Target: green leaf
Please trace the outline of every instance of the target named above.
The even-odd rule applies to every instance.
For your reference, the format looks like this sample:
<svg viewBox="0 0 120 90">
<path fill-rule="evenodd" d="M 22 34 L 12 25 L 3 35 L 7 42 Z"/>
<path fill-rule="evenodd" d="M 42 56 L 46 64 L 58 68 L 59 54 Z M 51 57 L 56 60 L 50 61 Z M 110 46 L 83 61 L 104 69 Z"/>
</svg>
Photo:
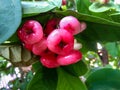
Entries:
<svg viewBox="0 0 120 90">
<path fill-rule="evenodd" d="M 115 13 L 110 15 L 112 19 L 116 22 L 119 22 L 120 24 L 120 13 Z"/>
<path fill-rule="evenodd" d="M 99 12 L 99 10 L 98 9 L 102 9 L 99 7 L 98 6 L 101 6 L 101 7 L 106 5 L 98 5 L 98 6 L 96 5 L 97 8 L 96 8 L 92 6 L 93 4 L 90 1 L 90 0 L 76 0 L 77 10 L 80 13 L 88 14 L 88 15 L 97 16 L 97 17 L 105 18 L 106 19 L 112 20 L 111 17 L 109 16 L 112 13 L 113 14 L 113 13 L 116 13 L 116 11 L 115 10 L 111 10 L 111 11 L 108 10 L 108 11 L 105 12 Z M 95 10 L 98 11 L 99 13 L 97 13 L 90 10 L 89 9 Z M 113 6 L 116 7 L 116 5 Z M 109 6 L 108 4 L 107 6 Z M 92 7 L 91 6 L 92 6 Z M 97 9 L 97 10 L 96 10 Z"/>
<path fill-rule="evenodd" d="M 87 88 L 86 87 L 80 79 L 79 77 L 76 77 L 68 73 L 61 68 L 58 68 L 58 79 L 57 90 L 87 90 Z"/>
<path fill-rule="evenodd" d="M 105 47 L 109 54 L 114 57 L 117 57 L 119 52 L 118 49 L 117 44 L 114 42 L 109 42 L 105 44 Z"/>
<path fill-rule="evenodd" d="M 51 69 L 43 68 L 43 70 L 38 69 L 40 70 L 38 70 L 29 84 L 27 88 L 27 90 L 56 90 L 57 82 L 57 76 L 56 69 Z"/>
<path fill-rule="evenodd" d="M 33 2 L 29 1 L 22 1 L 21 5 L 22 3 L 23 13 L 24 15 L 29 14 L 30 16 L 35 15 L 37 14 L 46 12 L 51 10 L 57 7 L 60 7 L 62 2 L 61 0 L 53 0 L 55 1 L 51 0 L 47 0 L 49 1 L 37 1 Z"/>
<path fill-rule="evenodd" d="M 71 74 L 75 76 L 79 76 L 77 77 L 84 75 L 88 70 L 87 64 L 82 60 L 77 63 L 67 66 L 63 67 L 64 70 Z"/>
<path fill-rule="evenodd" d="M 91 0 L 75 0 L 76 2 L 76 4 L 78 12 L 82 13 L 89 14 L 91 13 L 88 8 L 91 4 L 90 1 Z"/>
<path fill-rule="evenodd" d="M 40 61 L 38 61 L 33 64 L 32 65 L 33 68 L 36 73 L 39 69 L 42 69 L 42 63 L 41 65 Z"/>
<path fill-rule="evenodd" d="M 88 22 L 90 23 L 87 23 L 87 28 L 88 29 L 84 30 L 85 31 L 81 33 L 83 39 L 84 37 L 84 40 L 89 40 L 93 42 L 93 41 L 100 42 L 109 42 L 118 41 L 119 39 L 120 32 L 119 27 L 115 26 L 117 27 L 114 26 L 101 24 L 93 23 Z"/>
<path fill-rule="evenodd" d="M 101 4 L 97 2 L 93 3 L 93 4 L 89 6 L 89 10 L 93 12 L 99 13 L 109 11 L 107 10 L 111 11 L 109 10 L 115 10 L 116 9 L 114 5 L 115 4 L 110 3 L 106 4 Z"/>
<path fill-rule="evenodd" d="M 60 8 L 62 4 L 62 0 L 48 0 L 48 2 L 52 5 L 56 6 L 56 7 Z"/>
<path fill-rule="evenodd" d="M 97 70 L 90 74 L 87 79 L 86 82 L 86 84 L 88 88 L 88 90 L 120 90 L 120 78 L 119 80 L 120 76 L 120 70 L 116 69 L 108 68 L 103 68 L 98 70 Z"/>
<path fill-rule="evenodd" d="M 0 44 L 4 42 L 5 41 L 14 34 L 18 27 L 21 22 L 21 16 L 22 18 L 21 13 L 21 5 L 20 0 L 0 0 L 0 7 L 1 5 L 0 10 Z"/>
<path fill-rule="evenodd" d="M 75 36 L 75 37 L 79 43 L 81 43 L 83 47 L 79 50 L 84 54 L 84 53 L 87 54 L 85 53 L 89 51 L 87 50 L 92 51 L 96 51 L 97 50 L 97 46 L 96 43 L 97 43 L 94 39 L 93 41 L 94 37 L 94 35 L 92 38 L 90 38 L 85 34 L 87 33 L 83 34 L 85 33 L 81 33 Z M 91 37 L 91 33 L 89 33 L 90 37 Z M 89 42 L 88 43 L 88 41 L 89 41 Z"/>
<path fill-rule="evenodd" d="M 119 41 L 120 32 L 119 27 L 116 26 L 115 28 L 115 26 L 100 24 L 95 23 L 87 22 L 87 29 L 85 30 L 81 33 L 77 35 L 77 39 L 78 39 L 81 44 L 82 42 L 83 48 L 80 50 L 83 52 L 87 51 L 86 52 L 88 51 L 86 50 L 90 50 L 94 51 L 92 50 L 96 51 L 97 47 L 96 43 L 98 42 L 102 43 L 111 42 Z"/>
<path fill-rule="evenodd" d="M 65 16 L 71 15 L 74 16 L 80 20 L 81 22 L 82 20 L 85 21 L 92 22 L 102 24 L 110 25 L 115 26 L 119 26 L 120 28 L 120 23 L 116 22 L 103 18 L 96 16 L 82 13 L 76 12 L 72 10 L 68 10 L 64 11 L 56 11 L 54 12 L 62 15 Z"/>
</svg>

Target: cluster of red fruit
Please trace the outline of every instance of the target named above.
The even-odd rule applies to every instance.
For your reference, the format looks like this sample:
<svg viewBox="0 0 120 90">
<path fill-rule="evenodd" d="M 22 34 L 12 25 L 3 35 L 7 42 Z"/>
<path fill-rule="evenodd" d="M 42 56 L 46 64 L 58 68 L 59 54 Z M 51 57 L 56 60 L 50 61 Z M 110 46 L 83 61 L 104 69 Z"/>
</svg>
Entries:
<svg viewBox="0 0 120 90">
<path fill-rule="evenodd" d="M 75 35 L 81 32 L 86 28 L 86 24 L 83 22 L 79 22 L 75 17 L 71 16 L 67 16 L 61 19 L 62 20 L 54 18 L 48 21 L 46 25 L 44 31 L 41 25 L 38 21 L 33 20 L 29 20 L 24 23 L 21 28 L 18 29 L 18 36 L 22 42 L 25 48 L 26 48 L 31 51 L 36 55 L 38 55 L 40 56 L 40 60 L 43 66 L 50 68 L 55 68 L 61 66 L 72 64 L 77 62 L 81 60 L 82 58 L 82 54 L 79 50 L 75 50 L 74 47 L 74 35 Z"/>
</svg>

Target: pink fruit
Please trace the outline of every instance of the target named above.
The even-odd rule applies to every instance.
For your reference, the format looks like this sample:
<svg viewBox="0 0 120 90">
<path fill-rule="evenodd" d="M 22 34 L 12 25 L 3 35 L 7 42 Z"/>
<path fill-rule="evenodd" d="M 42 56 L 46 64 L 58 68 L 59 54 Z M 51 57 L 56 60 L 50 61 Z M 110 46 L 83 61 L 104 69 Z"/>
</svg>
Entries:
<svg viewBox="0 0 120 90">
<path fill-rule="evenodd" d="M 69 53 L 65 55 L 59 55 L 57 58 L 57 62 L 61 65 L 68 65 L 73 64 L 81 60 L 82 58 L 82 53 L 81 52 L 77 50 L 74 50 Z"/>
<path fill-rule="evenodd" d="M 41 40 L 43 36 L 43 31 L 42 27 L 40 23 L 34 20 L 30 20 L 26 21 L 23 25 L 18 31 L 18 36 L 22 42 L 29 44 L 33 44 Z"/>
<path fill-rule="evenodd" d="M 63 29 L 57 29 L 52 32 L 50 34 L 47 39 L 47 41 L 48 49 L 55 53 L 59 54 L 63 54 L 61 55 L 68 53 L 73 49 L 74 43 L 74 39 L 73 35 L 69 32 Z"/>
<path fill-rule="evenodd" d="M 33 45 L 32 52 L 36 55 L 41 55 L 47 48 L 47 42 L 46 38 L 43 38 L 43 39 Z"/>
<path fill-rule="evenodd" d="M 81 24 L 78 20 L 78 19 L 72 16 L 67 16 L 63 18 L 62 18 L 59 24 L 60 28 L 65 29 L 72 33 L 74 35 L 75 35 L 81 32 L 86 28 L 86 24 L 84 22 L 81 28 Z M 83 28 L 83 26 L 84 26 L 84 27 Z"/>
<path fill-rule="evenodd" d="M 42 55 L 40 60 L 43 66 L 47 67 L 48 68 L 55 68 L 60 66 L 57 62 L 57 55 L 54 53 L 49 51 L 49 52 L 43 55 Z"/>
<path fill-rule="evenodd" d="M 62 0 L 62 5 L 66 5 L 67 3 L 67 1 L 66 0 Z"/>
</svg>

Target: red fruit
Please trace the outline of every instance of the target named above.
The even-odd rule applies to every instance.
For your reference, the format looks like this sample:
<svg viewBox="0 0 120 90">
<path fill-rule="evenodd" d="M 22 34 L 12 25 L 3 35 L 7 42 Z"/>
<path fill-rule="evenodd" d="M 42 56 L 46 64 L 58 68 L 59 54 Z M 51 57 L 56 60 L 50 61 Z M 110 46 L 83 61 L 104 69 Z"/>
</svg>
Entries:
<svg viewBox="0 0 120 90">
<path fill-rule="evenodd" d="M 44 29 L 45 34 L 49 35 L 54 29 L 56 29 L 59 22 L 59 19 L 58 18 L 54 18 L 50 20 L 49 20 L 46 25 L 45 30 Z"/>
<path fill-rule="evenodd" d="M 46 38 L 43 38 L 43 39 L 39 41 L 39 42 L 34 44 L 32 50 L 32 52 L 36 55 L 41 55 L 47 48 L 47 42 Z"/>
<path fill-rule="evenodd" d="M 66 0 L 62 0 L 62 5 L 66 5 L 67 3 L 67 1 Z"/>
<path fill-rule="evenodd" d="M 57 55 L 54 53 L 49 51 L 49 52 L 43 55 L 42 55 L 40 60 L 43 66 L 47 67 L 48 68 L 55 68 L 60 66 L 57 62 Z"/>
<path fill-rule="evenodd" d="M 22 27 L 20 27 L 17 32 L 17 34 L 20 40 L 23 42 L 24 38 L 24 33 L 22 33 Z"/>
<path fill-rule="evenodd" d="M 33 45 L 29 44 L 25 43 L 27 44 L 23 43 L 23 45 L 27 50 L 32 51 L 32 49 Z"/>
<path fill-rule="evenodd" d="M 83 23 L 84 25 L 82 25 L 82 27 L 81 27 L 81 23 L 78 21 L 78 19 L 72 16 L 67 16 L 61 19 L 60 23 L 59 23 L 60 28 L 68 30 L 69 32 L 71 32 L 72 34 L 75 35 L 81 32 L 86 28 L 86 24 L 85 23 Z M 84 27 L 83 27 L 84 26 Z"/>
<path fill-rule="evenodd" d="M 43 36 L 43 31 L 42 27 L 40 23 L 34 20 L 30 20 L 26 21 L 23 25 L 18 31 L 18 35 L 21 41 L 28 44 L 33 44 L 41 40 Z"/>
<path fill-rule="evenodd" d="M 74 50 L 69 53 L 65 55 L 59 55 L 57 58 L 57 62 L 61 65 L 68 65 L 73 64 L 81 60 L 82 58 L 82 53 L 81 52 L 77 50 Z"/>
<path fill-rule="evenodd" d="M 50 34 L 47 39 L 47 41 L 48 49 L 55 53 L 59 54 L 63 54 L 61 55 L 68 53 L 73 49 L 74 43 L 74 38 L 72 34 L 67 31 L 63 29 L 57 29 L 52 32 Z"/>
</svg>

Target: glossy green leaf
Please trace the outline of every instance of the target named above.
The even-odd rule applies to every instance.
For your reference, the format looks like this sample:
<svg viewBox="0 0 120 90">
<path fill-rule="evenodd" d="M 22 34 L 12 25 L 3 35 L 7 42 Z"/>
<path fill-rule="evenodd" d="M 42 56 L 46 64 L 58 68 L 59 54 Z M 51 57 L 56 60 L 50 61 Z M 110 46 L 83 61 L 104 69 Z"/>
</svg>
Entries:
<svg viewBox="0 0 120 90">
<path fill-rule="evenodd" d="M 116 14 L 112 14 L 110 15 L 115 22 L 120 22 L 120 13 L 114 13 Z"/>
<path fill-rule="evenodd" d="M 21 16 L 22 18 L 21 13 L 21 5 L 20 0 L 0 0 L 0 7 L 1 5 L 0 10 L 0 45 L 2 43 L 14 34 L 18 27 L 21 22 Z"/>
<path fill-rule="evenodd" d="M 97 5 L 95 7 L 92 6 L 93 4 L 90 2 L 90 0 L 76 0 L 77 10 L 79 13 L 84 13 L 84 14 L 92 15 L 92 16 L 97 16 L 98 17 L 104 18 L 109 20 L 112 20 L 111 17 L 109 16 L 110 14 L 116 13 L 116 11 L 115 10 L 111 10 L 111 11 L 108 10 L 108 11 L 105 12 L 101 12 L 98 9 L 102 9 L 99 6 L 101 6 L 101 7 L 105 5 L 99 5 L 97 6 Z M 89 8 L 94 10 L 94 11 L 89 10 Z M 97 7 L 95 8 L 95 7 Z M 95 11 L 96 10 L 96 12 Z M 108 5 L 109 6 L 109 5 Z M 92 7 L 91 6 L 92 6 Z M 97 10 L 96 10 L 97 9 Z M 98 11 L 98 12 L 97 11 Z M 97 13 L 96 12 L 97 12 Z M 99 12 L 99 13 L 98 13 Z"/>
<path fill-rule="evenodd" d="M 68 73 L 61 68 L 58 68 L 58 80 L 57 89 L 55 90 L 87 90 L 87 89 L 85 85 L 84 83 L 83 85 L 83 83 L 80 79 L 79 77 L 76 77 Z"/>
<path fill-rule="evenodd" d="M 68 10 L 64 11 L 56 11 L 54 12 L 62 15 L 65 16 L 71 15 L 74 16 L 80 20 L 83 21 L 81 20 L 86 21 L 87 21 L 96 23 L 110 25 L 115 26 L 119 26 L 120 28 L 120 23 L 116 22 L 103 18 L 96 16 L 82 13 L 76 12 L 72 10 Z"/>
<path fill-rule="evenodd" d="M 41 61 L 38 61 L 34 63 L 33 62 L 32 66 L 35 72 L 37 72 L 40 68 L 41 70 L 43 66 L 42 65 L 40 62 Z"/>
<path fill-rule="evenodd" d="M 62 4 L 62 0 L 48 0 L 48 2 L 52 5 L 56 6 L 56 7 L 60 8 Z"/>
<path fill-rule="evenodd" d="M 107 4 L 101 4 L 97 2 L 93 3 L 93 4 L 89 6 L 89 10 L 93 12 L 99 13 L 108 11 L 109 10 L 115 10 L 116 9 L 114 5 L 114 4 L 111 3 Z"/>
<path fill-rule="evenodd" d="M 95 23 L 87 22 L 87 29 L 85 30 L 81 33 L 77 35 L 77 39 L 78 39 L 81 44 L 82 42 L 83 48 L 81 49 L 82 53 L 83 51 L 92 50 L 96 50 L 97 48 L 97 47 L 96 43 L 98 42 L 102 43 L 109 42 L 119 41 L 120 32 L 119 27 L 116 26 L 115 28 L 115 26 L 100 24 Z"/>
<path fill-rule="evenodd" d="M 57 82 L 57 74 L 55 69 L 50 69 L 44 68 L 41 70 L 39 69 L 35 74 L 33 78 L 29 84 L 27 88 L 27 90 L 56 90 Z"/>
<path fill-rule="evenodd" d="M 88 14 L 92 13 L 90 12 L 88 7 L 91 5 L 90 0 L 75 0 L 76 2 L 76 4 L 78 12 Z"/>
<path fill-rule="evenodd" d="M 109 54 L 114 57 L 117 57 L 119 52 L 118 49 L 117 44 L 114 42 L 109 42 L 105 44 L 105 47 Z"/>
<path fill-rule="evenodd" d="M 68 73 L 61 68 L 59 68 L 57 69 L 58 73 L 58 80 L 57 89 L 55 90 L 87 90 L 86 85 L 85 87 L 85 83 L 84 85 L 83 83 L 80 79 L 79 77 L 76 77 Z"/>
<path fill-rule="evenodd" d="M 21 2 L 23 10 L 23 13 L 24 15 L 29 14 L 31 15 L 34 14 L 32 15 L 36 14 L 43 13 L 53 9 L 56 7 L 60 7 L 62 2 L 61 0 L 53 0 L 55 1 L 51 0 L 47 0 L 49 1 L 37 1 L 33 2 L 29 1 L 23 1 Z"/>
<path fill-rule="evenodd" d="M 81 34 L 83 39 L 87 38 L 85 39 L 87 40 L 99 42 L 107 42 L 108 41 L 109 42 L 118 41 L 119 39 L 120 32 L 119 27 L 115 26 L 117 27 L 113 26 L 101 24 L 93 23 L 88 22 L 90 23 L 87 23 L 87 29 L 83 32 Z"/>
<path fill-rule="evenodd" d="M 120 78 L 119 80 L 120 76 L 120 70 L 116 69 L 108 68 L 103 68 L 98 70 L 97 70 L 90 74 L 87 79 L 86 82 L 86 84 L 88 88 L 88 90 L 120 90 Z"/>
<path fill-rule="evenodd" d="M 84 32 L 83 32 L 74 37 L 77 39 L 77 41 L 82 44 L 82 48 L 80 50 L 84 54 L 85 53 L 88 52 L 88 49 L 89 51 L 97 51 L 97 46 L 96 43 L 98 43 L 95 41 L 94 36 L 92 38 L 90 38 L 86 35 L 86 32 L 85 32 L 85 35 Z M 90 34 L 91 35 L 91 34 Z M 90 37 L 91 37 L 91 36 Z"/>
<path fill-rule="evenodd" d="M 64 70 L 71 74 L 75 76 L 79 76 L 78 77 L 83 75 L 88 71 L 88 67 L 86 63 L 82 60 L 77 63 L 64 67 L 63 68 Z"/>
</svg>

